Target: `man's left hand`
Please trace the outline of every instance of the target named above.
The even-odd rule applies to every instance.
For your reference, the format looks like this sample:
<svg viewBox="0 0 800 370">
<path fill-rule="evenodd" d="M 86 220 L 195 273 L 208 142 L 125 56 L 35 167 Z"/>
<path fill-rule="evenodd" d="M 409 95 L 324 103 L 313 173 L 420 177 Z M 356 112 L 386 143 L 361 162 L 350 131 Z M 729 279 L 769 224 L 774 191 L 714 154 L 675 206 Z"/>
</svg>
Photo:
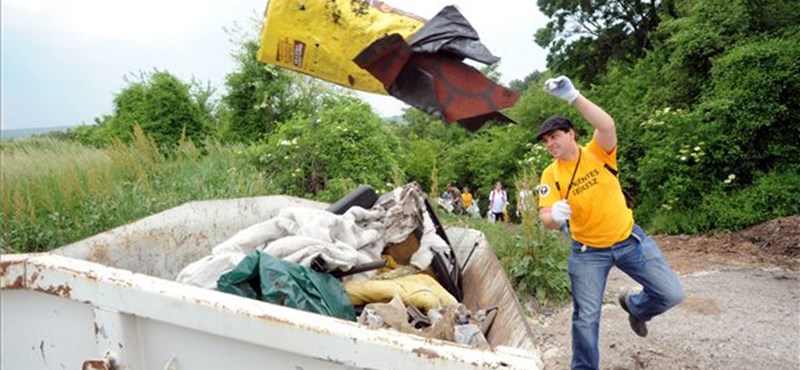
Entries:
<svg viewBox="0 0 800 370">
<path fill-rule="evenodd" d="M 576 89 L 574 87 L 570 79 L 565 76 L 560 76 L 546 80 L 544 87 L 544 91 L 552 95 L 571 103 L 580 96 L 580 92 Z"/>
</svg>

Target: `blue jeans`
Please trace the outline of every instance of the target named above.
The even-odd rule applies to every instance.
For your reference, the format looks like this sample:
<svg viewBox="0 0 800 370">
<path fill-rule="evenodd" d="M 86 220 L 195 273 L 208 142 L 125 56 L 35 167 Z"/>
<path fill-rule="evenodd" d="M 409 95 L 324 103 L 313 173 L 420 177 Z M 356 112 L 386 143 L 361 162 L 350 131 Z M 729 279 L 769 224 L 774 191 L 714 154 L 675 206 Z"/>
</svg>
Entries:
<svg viewBox="0 0 800 370">
<path fill-rule="evenodd" d="M 599 369 L 599 324 L 604 292 L 608 275 L 612 265 L 617 267 L 643 286 L 643 290 L 628 297 L 627 305 L 632 315 L 645 322 L 678 304 L 684 299 L 684 293 L 676 274 L 669 267 L 657 245 L 638 225 L 634 225 L 633 232 L 630 237 L 608 248 L 601 249 L 588 247 L 584 248 L 582 244 L 573 241 L 568 269 L 571 281 L 574 307 L 572 322 L 572 369 Z"/>
</svg>

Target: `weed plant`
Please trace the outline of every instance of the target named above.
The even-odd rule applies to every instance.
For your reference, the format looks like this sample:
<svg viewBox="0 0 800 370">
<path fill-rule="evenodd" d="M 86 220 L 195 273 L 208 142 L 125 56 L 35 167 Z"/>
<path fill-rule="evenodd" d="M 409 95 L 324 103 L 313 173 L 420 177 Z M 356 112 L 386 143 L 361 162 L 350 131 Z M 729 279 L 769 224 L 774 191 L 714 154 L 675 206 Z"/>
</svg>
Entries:
<svg viewBox="0 0 800 370">
<path fill-rule="evenodd" d="M 520 172 L 520 176 L 516 180 L 516 189 L 530 190 L 530 195 L 524 198 L 520 203 L 520 210 L 521 222 L 518 233 L 514 237 L 514 242 L 511 247 L 502 252 L 498 251 L 502 263 L 506 266 L 511 279 L 516 283 L 518 292 L 533 295 L 540 304 L 553 303 L 557 304 L 566 300 L 570 294 L 570 285 L 567 267 L 570 250 L 568 239 L 559 232 L 546 229 L 538 219 L 538 193 L 535 187 L 528 184 L 539 184 L 538 171 L 534 166 Z"/>
<path fill-rule="evenodd" d="M 538 220 L 538 198 L 534 190 L 531 196 L 526 197 L 521 213 L 521 223 L 489 222 L 484 219 L 477 219 L 466 216 L 454 216 L 440 211 L 442 222 L 450 225 L 475 229 L 484 233 L 489 243 L 495 251 L 500 261 L 520 296 L 532 295 L 539 304 L 561 304 L 570 297 L 570 285 L 567 267 L 569 254 L 568 239 L 559 232 L 545 229 Z M 516 188 L 523 189 L 525 184 L 538 184 L 538 177 L 533 170 L 528 170 L 517 181 Z"/>
</svg>

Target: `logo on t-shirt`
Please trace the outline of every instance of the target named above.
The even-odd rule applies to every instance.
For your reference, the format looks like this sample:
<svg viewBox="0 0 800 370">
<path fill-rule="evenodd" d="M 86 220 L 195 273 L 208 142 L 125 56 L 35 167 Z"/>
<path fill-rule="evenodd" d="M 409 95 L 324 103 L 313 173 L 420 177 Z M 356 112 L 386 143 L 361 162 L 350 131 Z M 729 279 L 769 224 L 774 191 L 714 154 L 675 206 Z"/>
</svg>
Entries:
<svg viewBox="0 0 800 370">
<path fill-rule="evenodd" d="M 550 189 L 549 185 L 545 184 L 541 184 L 537 186 L 537 189 L 539 193 L 540 197 L 547 197 L 550 193 L 551 190 Z"/>
</svg>

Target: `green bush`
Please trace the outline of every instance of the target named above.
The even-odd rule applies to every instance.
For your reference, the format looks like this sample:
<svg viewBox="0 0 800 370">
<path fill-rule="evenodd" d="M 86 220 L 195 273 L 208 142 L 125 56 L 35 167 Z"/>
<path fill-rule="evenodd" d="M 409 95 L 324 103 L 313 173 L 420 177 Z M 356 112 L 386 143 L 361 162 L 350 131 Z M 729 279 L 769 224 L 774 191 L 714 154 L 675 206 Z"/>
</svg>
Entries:
<svg viewBox="0 0 800 370">
<path fill-rule="evenodd" d="M 139 81 L 130 82 L 114 99 L 114 114 L 100 124 L 100 130 L 105 133 L 104 137 L 106 144 L 115 138 L 130 142 L 134 126 L 138 125 L 152 137 L 158 145 L 172 145 L 184 137 L 200 141 L 204 140 L 211 132 L 211 128 L 201 109 L 193 99 L 188 85 L 166 71 L 156 71 L 141 74 Z"/>
<path fill-rule="evenodd" d="M 648 149 L 638 162 L 639 196 L 638 218 L 662 231 L 691 233 L 716 229 L 737 229 L 775 217 L 793 214 L 798 209 L 789 201 L 772 202 L 769 207 L 759 206 L 759 198 L 766 194 L 779 198 L 786 197 L 798 199 L 795 191 L 776 196 L 788 190 L 781 181 L 766 181 L 778 173 L 788 177 L 787 182 L 799 182 L 798 174 L 787 169 L 796 168 L 800 160 L 797 156 L 796 143 L 800 141 L 800 127 L 795 123 L 800 110 L 800 38 L 772 38 L 744 42 L 734 47 L 713 63 L 711 82 L 703 99 L 696 107 L 687 111 L 666 109 L 658 110 L 638 126 L 641 145 Z"/>
<path fill-rule="evenodd" d="M 706 193 L 700 204 L 688 209 L 675 208 L 663 209 L 654 216 L 651 222 L 652 231 L 668 233 L 694 233 L 711 230 L 739 230 L 745 225 L 750 225 L 774 218 L 800 213 L 800 200 L 797 195 L 800 191 L 800 167 L 793 167 L 775 171 L 757 177 L 752 185 L 741 189 L 736 188 L 737 177 L 731 177 L 722 181 L 719 187 Z"/>
<path fill-rule="evenodd" d="M 537 228 L 538 237 L 532 238 L 521 235 L 515 235 L 515 244 L 500 257 L 510 277 L 514 281 L 519 292 L 533 295 L 539 303 L 548 302 L 561 303 L 569 297 L 570 291 L 570 283 L 567 268 L 567 262 L 570 252 L 567 240 L 553 231 L 544 230 L 541 225 L 526 225 L 529 221 L 523 221 L 522 227 L 528 227 Z"/>
<path fill-rule="evenodd" d="M 378 116 L 373 113 L 367 104 L 349 96 L 329 96 L 317 114 L 309 116 L 299 115 L 279 125 L 275 132 L 264 141 L 249 148 L 247 152 L 248 158 L 267 176 L 266 180 L 270 187 L 277 192 L 289 195 L 314 197 L 323 196 L 328 200 L 334 200 L 342 191 L 331 192 L 330 185 L 340 188 L 345 184 L 370 184 L 380 193 L 394 187 L 393 181 L 398 175 L 398 141 L 390 133 Z"/>
</svg>

